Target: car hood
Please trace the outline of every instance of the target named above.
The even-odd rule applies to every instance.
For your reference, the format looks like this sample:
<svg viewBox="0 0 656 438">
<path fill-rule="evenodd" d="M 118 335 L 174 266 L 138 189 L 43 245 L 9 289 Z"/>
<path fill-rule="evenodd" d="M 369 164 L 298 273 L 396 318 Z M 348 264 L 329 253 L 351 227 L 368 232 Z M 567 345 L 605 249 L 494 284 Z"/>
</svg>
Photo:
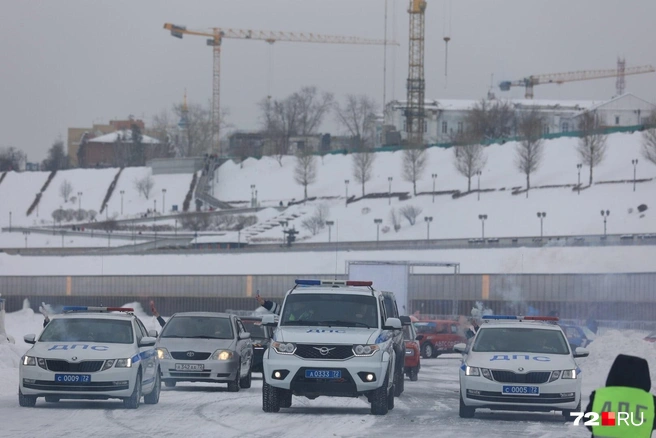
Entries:
<svg viewBox="0 0 656 438">
<path fill-rule="evenodd" d="M 376 328 L 369 329 L 365 328 L 339 327 L 279 327 L 275 332 L 273 340 L 280 342 L 287 342 L 311 344 L 372 344 L 385 341 L 379 338 L 380 330 Z"/>
<path fill-rule="evenodd" d="M 122 344 L 83 342 L 37 342 L 25 355 L 39 357 L 48 359 L 75 360 L 99 360 L 128 358 L 133 356 L 136 352 L 133 344 Z"/>
<path fill-rule="evenodd" d="M 158 347 L 166 348 L 169 352 L 174 351 L 186 351 L 207 352 L 212 353 L 220 349 L 224 349 L 228 350 L 233 349 L 235 343 L 233 339 L 216 339 L 194 338 L 159 338 L 156 345 Z"/>
<path fill-rule="evenodd" d="M 548 371 L 555 370 L 576 369 L 577 366 L 572 356 L 568 355 L 554 355 L 527 353 L 515 353 L 511 352 L 507 353 L 470 352 L 465 358 L 465 362 L 468 366 L 484 368 L 517 371 L 523 371 L 518 368 L 522 368 L 527 371 Z"/>
</svg>

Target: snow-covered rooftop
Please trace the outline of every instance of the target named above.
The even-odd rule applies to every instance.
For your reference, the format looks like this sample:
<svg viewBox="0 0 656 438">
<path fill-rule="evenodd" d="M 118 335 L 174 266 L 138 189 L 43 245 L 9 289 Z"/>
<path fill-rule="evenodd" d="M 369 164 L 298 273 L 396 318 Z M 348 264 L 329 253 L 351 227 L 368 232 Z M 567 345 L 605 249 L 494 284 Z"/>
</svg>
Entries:
<svg viewBox="0 0 656 438">
<path fill-rule="evenodd" d="M 118 139 L 120 134 L 121 139 L 125 142 L 130 143 L 132 142 L 132 130 L 120 130 L 112 133 L 99 136 L 89 140 L 90 142 L 99 143 L 115 143 Z M 160 143 L 158 139 L 142 134 L 142 143 L 147 144 L 156 144 Z"/>
</svg>

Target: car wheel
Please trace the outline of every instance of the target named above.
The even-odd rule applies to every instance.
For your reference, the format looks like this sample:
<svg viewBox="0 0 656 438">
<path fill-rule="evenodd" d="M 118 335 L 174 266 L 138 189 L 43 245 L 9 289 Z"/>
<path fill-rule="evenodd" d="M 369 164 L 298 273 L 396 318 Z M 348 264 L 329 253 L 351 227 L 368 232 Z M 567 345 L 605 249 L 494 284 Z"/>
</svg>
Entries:
<svg viewBox="0 0 656 438">
<path fill-rule="evenodd" d="M 413 382 L 418 380 L 418 367 L 414 367 L 410 369 L 409 373 L 409 377 L 412 382 L 413 380 Z"/>
<path fill-rule="evenodd" d="M 292 406 L 292 391 L 290 390 L 284 390 L 278 389 L 280 401 L 280 407 L 284 408 L 288 408 Z"/>
<path fill-rule="evenodd" d="M 262 400 L 263 402 L 263 411 L 271 413 L 279 412 L 281 406 L 279 393 L 279 389 L 274 387 L 265 382 L 263 384 L 262 394 L 263 394 Z"/>
<path fill-rule="evenodd" d="M 430 342 L 427 342 L 422 345 L 421 349 L 422 357 L 427 359 L 433 357 L 434 348 Z"/>
<path fill-rule="evenodd" d="M 395 404 L 394 400 L 396 392 L 396 383 L 395 383 L 390 391 L 388 392 L 387 403 L 388 410 L 393 410 Z"/>
<path fill-rule="evenodd" d="M 138 409 L 142 395 L 142 380 L 141 371 L 139 371 L 136 378 L 135 385 L 133 392 L 131 396 L 123 400 L 124 406 L 127 409 Z"/>
<path fill-rule="evenodd" d="M 563 410 L 562 413 L 563 417 L 564 417 L 569 420 L 571 417 L 571 413 L 574 412 L 581 412 L 581 403 L 579 400 L 579 403 L 577 407 L 573 410 Z"/>
<path fill-rule="evenodd" d="M 60 399 L 59 397 L 51 396 L 46 396 L 45 399 L 46 402 L 51 403 L 56 403 L 60 401 Z"/>
<path fill-rule="evenodd" d="M 404 378 L 403 369 L 402 367 L 398 367 L 398 371 L 396 373 L 396 378 L 394 384 L 394 395 L 397 397 L 401 395 L 403 393 L 404 389 Z"/>
<path fill-rule="evenodd" d="M 247 389 L 251 387 L 252 377 L 252 370 L 249 369 L 249 371 L 246 377 L 242 378 L 239 382 L 239 386 L 242 388 Z"/>
<path fill-rule="evenodd" d="M 227 388 L 229 392 L 238 392 L 240 388 L 240 379 L 239 370 L 237 370 L 235 378 L 233 381 L 229 382 Z"/>
<path fill-rule="evenodd" d="M 19 392 L 18 396 L 19 400 L 19 405 L 22 407 L 34 407 L 36 403 L 37 397 L 35 396 L 29 396 L 23 395 L 19 388 Z"/>
<path fill-rule="evenodd" d="M 176 381 L 170 380 L 165 380 L 164 383 L 167 388 L 172 388 L 176 386 Z"/>
<path fill-rule="evenodd" d="M 462 418 L 473 418 L 475 414 L 475 408 L 466 406 L 463 401 L 462 396 L 460 396 L 459 415 Z"/>
<path fill-rule="evenodd" d="M 373 391 L 370 397 L 371 409 L 371 415 L 385 415 L 389 412 L 388 402 L 389 404 L 388 397 L 389 394 L 388 387 L 389 372 L 383 383 L 380 387 Z"/>
<path fill-rule="evenodd" d="M 155 382 L 152 391 L 148 394 L 144 396 L 144 404 L 157 404 L 159 400 L 160 396 L 161 388 L 161 383 L 160 372 L 158 368 L 156 375 Z"/>
</svg>

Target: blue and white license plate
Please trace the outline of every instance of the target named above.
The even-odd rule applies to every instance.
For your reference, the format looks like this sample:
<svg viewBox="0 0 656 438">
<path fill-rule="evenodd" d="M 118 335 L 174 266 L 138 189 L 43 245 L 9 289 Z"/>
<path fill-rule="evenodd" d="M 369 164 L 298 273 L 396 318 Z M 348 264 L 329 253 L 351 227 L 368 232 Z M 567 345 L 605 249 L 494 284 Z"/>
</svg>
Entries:
<svg viewBox="0 0 656 438">
<path fill-rule="evenodd" d="M 539 387 L 535 386 L 502 386 L 502 394 L 507 395 L 533 395 L 537 396 L 540 394 Z"/>
<path fill-rule="evenodd" d="M 307 369 L 309 370 L 305 370 L 305 378 L 330 379 L 341 379 L 341 370 L 313 370 Z"/>
<path fill-rule="evenodd" d="M 77 383 L 91 383 L 91 376 L 86 374 L 55 374 L 55 382 L 72 383 L 70 384 Z"/>
</svg>

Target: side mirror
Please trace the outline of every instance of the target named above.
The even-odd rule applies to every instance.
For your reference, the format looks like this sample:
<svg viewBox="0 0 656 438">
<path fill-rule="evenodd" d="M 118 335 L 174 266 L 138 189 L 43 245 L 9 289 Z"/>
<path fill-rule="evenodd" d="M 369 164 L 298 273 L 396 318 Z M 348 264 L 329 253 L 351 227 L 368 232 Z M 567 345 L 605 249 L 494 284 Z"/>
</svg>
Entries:
<svg viewBox="0 0 656 438">
<path fill-rule="evenodd" d="M 268 315 L 264 315 L 262 318 L 262 324 L 263 326 L 272 327 L 276 327 L 278 322 L 278 320 L 277 315 L 269 314 Z"/>
<path fill-rule="evenodd" d="M 36 342 L 35 338 L 35 334 L 28 334 L 24 336 L 24 342 L 30 344 L 35 344 Z"/>
<path fill-rule="evenodd" d="M 158 336 L 158 332 L 155 330 L 149 330 L 148 332 L 148 336 L 150 337 L 157 338 Z"/>
<path fill-rule="evenodd" d="M 139 342 L 138 346 L 140 347 L 144 347 L 155 346 L 157 339 L 153 337 L 143 337 Z"/>
<path fill-rule="evenodd" d="M 574 354 L 573 356 L 576 358 L 580 358 L 589 356 L 589 352 L 587 349 L 580 347 L 579 347 L 575 349 Z"/>
<path fill-rule="evenodd" d="M 387 318 L 383 327 L 384 330 L 401 330 L 402 328 L 402 324 L 399 318 L 395 318 L 389 317 L 391 318 Z"/>
<path fill-rule="evenodd" d="M 411 325 L 411 320 L 409 316 L 405 316 L 399 316 L 399 320 L 400 320 L 403 326 L 407 326 Z"/>
<path fill-rule="evenodd" d="M 460 344 L 456 344 L 453 346 L 453 350 L 460 353 L 464 353 L 467 348 L 467 345 L 463 343 L 458 343 Z"/>
<path fill-rule="evenodd" d="M 251 334 L 248 332 L 241 332 L 239 335 L 239 339 L 242 340 L 249 339 L 251 338 Z"/>
</svg>

